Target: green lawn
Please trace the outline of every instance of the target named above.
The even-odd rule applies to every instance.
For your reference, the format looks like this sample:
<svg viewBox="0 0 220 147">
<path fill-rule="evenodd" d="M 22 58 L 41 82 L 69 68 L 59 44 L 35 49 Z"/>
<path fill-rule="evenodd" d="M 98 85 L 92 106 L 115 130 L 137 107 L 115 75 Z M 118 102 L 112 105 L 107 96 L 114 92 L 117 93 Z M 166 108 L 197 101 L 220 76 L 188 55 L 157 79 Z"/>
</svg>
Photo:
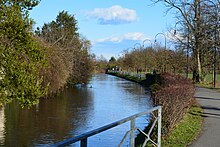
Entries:
<svg viewBox="0 0 220 147">
<path fill-rule="evenodd" d="M 207 82 L 212 82 L 213 80 L 213 75 L 211 74 L 207 74 L 205 77 L 204 81 Z M 220 74 L 217 74 L 216 77 L 216 79 L 219 83 L 220 81 Z M 188 78 L 192 79 L 193 75 L 194 74 L 188 74 Z M 182 74 L 183 76 L 186 74 Z"/>
<path fill-rule="evenodd" d="M 212 86 L 213 80 L 213 75 L 211 74 L 207 74 L 204 79 L 204 81 L 199 84 L 196 85 L 209 88 L 213 88 L 213 84 Z M 217 74 L 216 77 L 216 88 L 220 88 L 220 74 Z M 189 73 L 191 74 L 188 74 L 188 78 L 192 79 L 193 75 L 194 74 Z M 182 76 L 186 76 L 186 74 L 181 74 Z"/>
</svg>

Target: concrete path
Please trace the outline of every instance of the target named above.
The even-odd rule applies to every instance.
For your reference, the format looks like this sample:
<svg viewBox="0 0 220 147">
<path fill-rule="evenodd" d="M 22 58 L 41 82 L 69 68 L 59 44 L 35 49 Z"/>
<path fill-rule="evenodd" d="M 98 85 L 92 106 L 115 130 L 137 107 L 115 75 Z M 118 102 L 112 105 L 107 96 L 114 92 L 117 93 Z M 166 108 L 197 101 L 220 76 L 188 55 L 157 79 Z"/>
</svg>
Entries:
<svg viewBox="0 0 220 147">
<path fill-rule="evenodd" d="M 192 147 L 220 147 L 220 93 L 219 93 L 214 90 L 212 90 L 204 88 L 197 88 L 196 91 L 195 98 L 196 98 L 203 109 L 204 111 L 203 115 L 204 119 L 203 129 L 200 135 L 197 140 L 196 140 L 189 146 Z"/>
</svg>

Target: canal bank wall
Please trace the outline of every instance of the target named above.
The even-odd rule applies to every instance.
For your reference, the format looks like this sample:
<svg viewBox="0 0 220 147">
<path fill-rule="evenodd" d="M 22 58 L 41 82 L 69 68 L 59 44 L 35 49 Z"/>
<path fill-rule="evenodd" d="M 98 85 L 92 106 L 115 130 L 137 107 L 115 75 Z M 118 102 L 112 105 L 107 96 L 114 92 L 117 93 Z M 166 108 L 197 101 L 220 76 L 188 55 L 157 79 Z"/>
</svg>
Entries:
<svg viewBox="0 0 220 147">
<path fill-rule="evenodd" d="M 134 82 L 138 83 L 143 86 L 147 88 L 149 88 L 151 85 L 156 84 L 160 84 L 160 74 L 132 74 L 127 72 L 119 71 L 108 71 L 110 70 L 106 71 L 106 74 L 112 75 L 118 77 Z"/>
</svg>

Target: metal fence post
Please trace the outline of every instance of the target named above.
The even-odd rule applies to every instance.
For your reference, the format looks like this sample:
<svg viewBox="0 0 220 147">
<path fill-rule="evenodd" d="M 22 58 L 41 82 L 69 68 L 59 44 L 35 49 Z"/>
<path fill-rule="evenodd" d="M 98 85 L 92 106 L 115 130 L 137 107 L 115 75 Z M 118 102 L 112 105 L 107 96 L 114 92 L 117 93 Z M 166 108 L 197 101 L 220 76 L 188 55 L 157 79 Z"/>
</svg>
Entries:
<svg viewBox="0 0 220 147">
<path fill-rule="evenodd" d="M 130 128 L 131 126 L 130 140 L 130 147 L 134 147 L 135 145 L 135 119 L 132 119 L 131 121 Z"/>
<path fill-rule="evenodd" d="M 87 138 L 86 138 L 82 140 L 81 141 L 80 147 L 87 147 Z"/>
<path fill-rule="evenodd" d="M 127 131 L 120 143 L 119 146 L 123 146 L 122 145 L 128 136 L 130 135 L 130 147 L 134 147 L 135 145 L 135 130 L 139 130 L 140 132 L 146 136 L 146 138 L 145 142 L 149 141 L 153 144 L 159 146 L 157 147 L 161 147 L 161 124 L 162 112 L 161 114 L 162 109 L 161 106 L 156 106 L 158 107 L 154 107 L 146 111 L 136 114 L 112 123 L 90 131 L 82 134 L 65 140 L 51 145 L 53 147 L 63 146 L 67 146 L 79 141 L 80 141 L 80 146 L 83 147 L 87 147 L 88 145 L 87 140 L 88 142 L 88 138 L 95 135 L 110 129 L 125 123 L 130 122 L 130 127 L 129 131 Z M 158 123 L 158 138 L 157 143 L 152 140 L 151 139 L 149 136 L 152 130 L 148 132 L 148 134 L 145 133 L 141 130 L 135 126 L 135 119 L 139 117 L 150 113 L 155 111 L 157 110 L 158 112 L 158 116 L 154 122 L 152 128 L 155 127 L 157 121 Z"/>
<path fill-rule="evenodd" d="M 162 110 L 161 106 L 158 110 L 158 144 L 157 142 L 158 146 L 159 147 L 161 147 L 161 128 L 162 124 L 161 126 L 162 114 Z"/>
</svg>

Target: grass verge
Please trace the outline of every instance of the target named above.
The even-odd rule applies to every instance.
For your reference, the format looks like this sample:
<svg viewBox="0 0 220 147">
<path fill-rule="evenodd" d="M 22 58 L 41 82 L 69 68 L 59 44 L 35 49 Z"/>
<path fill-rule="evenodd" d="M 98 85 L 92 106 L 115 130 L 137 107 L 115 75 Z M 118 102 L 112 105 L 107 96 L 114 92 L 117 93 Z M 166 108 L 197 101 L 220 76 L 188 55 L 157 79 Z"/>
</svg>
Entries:
<svg viewBox="0 0 220 147">
<path fill-rule="evenodd" d="M 141 80 L 139 77 L 135 77 L 130 75 L 122 74 L 115 72 L 110 72 L 106 73 L 117 77 L 118 77 L 131 81 L 138 83 L 142 81 Z"/>
<path fill-rule="evenodd" d="M 197 84 L 194 84 L 198 87 L 201 87 L 215 90 L 218 92 L 220 92 L 220 87 L 219 86 L 215 88 L 214 89 L 213 85 L 201 83 Z"/>
<path fill-rule="evenodd" d="M 165 147 L 185 147 L 191 143 L 192 143 L 192 141 L 196 139 L 200 132 L 202 127 L 202 117 L 201 115 L 203 111 L 201 107 L 197 106 L 194 106 L 189 109 L 189 110 L 184 116 L 183 120 L 178 124 L 177 124 L 167 137 L 162 140 L 162 146 Z"/>
</svg>

